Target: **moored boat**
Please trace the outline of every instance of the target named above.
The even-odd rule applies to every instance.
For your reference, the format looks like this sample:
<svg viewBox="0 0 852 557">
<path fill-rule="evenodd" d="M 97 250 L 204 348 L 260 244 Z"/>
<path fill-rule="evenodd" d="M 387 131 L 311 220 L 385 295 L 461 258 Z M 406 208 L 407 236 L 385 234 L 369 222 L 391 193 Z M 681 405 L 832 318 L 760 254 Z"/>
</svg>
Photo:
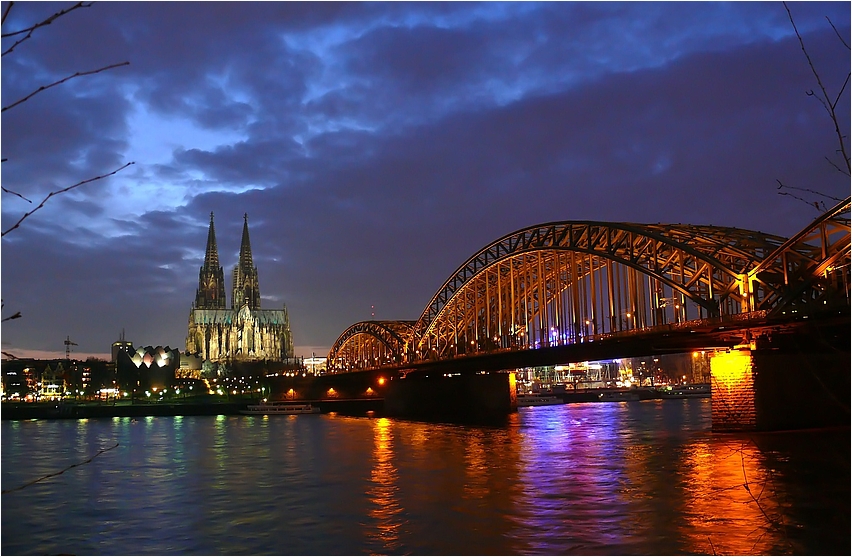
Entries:
<svg viewBox="0 0 852 557">
<path fill-rule="evenodd" d="M 598 397 L 599 401 L 605 402 L 612 401 L 636 401 L 640 400 L 640 393 L 636 390 L 631 390 L 627 391 L 621 390 L 616 391 L 609 391 L 599 394 Z"/>
<path fill-rule="evenodd" d="M 560 397 L 544 395 L 525 394 L 525 395 L 517 395 L 517 406 L 538 406 L 564 404 L 564 402 Z"/>
<path fill-rule="evenodd" d="M 677 387 L 669 387 L 668 389 L 660 391 L 661 398 L 706 398 L 711 397 L 711 386 L 708 384 L 697 384 L 695 385 L 684 385 Z"/>
<path fill-rule="evenodd" d="M 252 415 L 282 415 L 305 414 L 313 414 L 320 413 L 320 408 L 307 403 L 298 403 L 270 402 L 251 405 L 248 405 L 246 409 L 239 411 L 243 414 Z"/>
</svg>

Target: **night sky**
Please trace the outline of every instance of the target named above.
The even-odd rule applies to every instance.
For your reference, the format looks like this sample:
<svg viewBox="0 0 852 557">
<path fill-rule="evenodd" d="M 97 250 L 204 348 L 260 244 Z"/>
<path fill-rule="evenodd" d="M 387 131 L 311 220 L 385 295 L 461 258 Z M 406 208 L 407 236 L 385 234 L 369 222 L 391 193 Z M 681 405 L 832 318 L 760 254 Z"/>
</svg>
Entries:
<svg viewBox="0 0 852 557">
<path fill-rule="evenodd" d="M 229 305 L 231 272 L 237 260 L 243 217 L 247 213 L 264 309 L 289 309 L 297 356 L 325 355 L 339 334 L 354 321 L 377 319 L 416 319 L 447 277 L 469 257 L 496 238 L 527 226 L 561 219 L 706 224 L 754 229 L 789 236 L 819 214 L 801 200 L 779 195 L 777 181 L 842 197 L 849 195 L 849 180 L 825 161 L 826 155 L 841 164 L 832 125 L 820 104 L 805 92 L 817 87 L 782 3 L 473 3 L 101 3 L 73 12 L 42 29 L 2 59 L 2 106 L 57 78 L 127 60 L 131 65 L 64 83 L 2 113 L 2 185 L 34 201 L 33 206 L 7 193 L 1 199 L 4 232 L 49 192 L 135 162 L 117 175 L 56 197 L 2 239 L 3 317 L 22 311 L 22 318 L 2 324 L 2 350 L 20 357 L 64 354 L 63 340 L 70 334 L 76 356 L 105 355 L 122 330 L 135 345 L 169 345 L 184 350 L 187 322 L 203 259 L 210 214 L 213 210 Z M 849 43 L 850 3 L 790 3 L 791 11 L 827 88 L 836 94 L 850 70 L 850 55 L 824 16 L 828 16 Z M 15 3 L 2 32 L 30 26 L 71 3 Z M 849 134 L 849 94 L 842 100 L 842 128 Z"/>
</svg>

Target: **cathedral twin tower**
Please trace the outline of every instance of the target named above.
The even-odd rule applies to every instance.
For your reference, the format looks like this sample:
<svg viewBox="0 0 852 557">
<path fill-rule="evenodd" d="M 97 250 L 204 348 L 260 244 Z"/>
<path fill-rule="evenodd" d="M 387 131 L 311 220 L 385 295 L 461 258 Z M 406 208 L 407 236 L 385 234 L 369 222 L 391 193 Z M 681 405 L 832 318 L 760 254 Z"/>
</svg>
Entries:
<svg viewBox="0 0 852 557">
<path fill-rule="evenodd" d="M 211 212 L 204 266 L 200 269 L 198 291 L 190 314 L 186 348 L 188 354 L 198 354 L 203 361 L 222 363 L 237 361 L 285 361 L 293 357 L 293 345 L 286 306 L 280 310 L 261 310 L 257 268 L 253 264 L 247 220 L 245 215 L 239 259 L 233 271 L 232 297 L 230 310 L 226 306 L 224 274 L 219 262 L 213 218 Z"/>
</svg>

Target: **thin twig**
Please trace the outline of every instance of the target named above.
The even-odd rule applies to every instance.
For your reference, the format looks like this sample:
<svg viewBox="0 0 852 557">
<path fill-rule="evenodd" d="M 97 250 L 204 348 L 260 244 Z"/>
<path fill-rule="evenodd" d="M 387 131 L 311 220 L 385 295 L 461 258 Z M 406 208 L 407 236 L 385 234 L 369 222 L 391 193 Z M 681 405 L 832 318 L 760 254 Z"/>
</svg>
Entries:
<svg viewBox="0 0 852 557">
<path fill-rule="evenodd" d="M 825 197 L 833 200 L 837 202 L 843 201 L 842 199 L 831 196 L 818 191 L 806 188 L 802 188 L 793 186 L 788 186 L 782 183 L 780 180 L 776 179 L 779 185 L 777 189 L 785 188 L 790 189 L 811 193 Z"/>
<path fill-rule="evenodd" d="M 838 31 L 828 16 L 825 16 L 827 20 L 836 34 L 838 38 L 844 46 L 848 49 L 850 49 L 850 48 L 849 44 L 847 44 Z"/>
<path fill-rule="evenodd" d="M 818 211 L 824 210 L 820 208 L 819 202 L 814 201 L 814 202 L 809 201 L 803 198 L 787 192 L 782 192 L 778 191 L 780 192 L 775 192 L 779 195 L 785 196 L 789 196 L 800 201 L 801 201 L 814 208 Z"/>
<path fill-rule="evenodd" d="M 839 172 L 845 176 L 849 177 L 850 173 L 839 167 L 839 166 L 826 156 L 824 157 L 826 161 Z"/>
<path fill-rule="evenodd" d="M 4 187 L 0 186 L 4 192 L 17 196 L 26 201 L 30 203 L 32 203 L 32 201 L 22 195 L 21 194 L 14 191 L 8 189 Z"/>
<path fill-rule="evenodd" d="M 832 103 L 832 108 L 834 109 L 838 103 L 849 82 L 852 75 L 852 73 L 848 73 L 843 85 L 839 91 L 837 96 L 833 104 Z"/>
<path fill-rule="evenodd" d="M 69 466 L 58 472 L 47 475 L 12 489 L 4 490 L 1 492 L 4 494 L 20 490 L 49 478 L 57 476 L 75 467 L 89 463 L 95 458 L 100 455 L 119 446 L 118 441 L 114 446 L 101 450 L 89 459 Z"/>
<path fill-rule="evenodd" d="M 109 173 L 85 180 L 72 185 L 57 191 L 50 192 L 41 202 L 40 204 L 31 211 L 24 214 L 12 227 L 7 230 L 2 232 L 1 237 L 14 230 L 20 226 L 23 221 L 35 212 L 42 208 L 51 197 L 67 192 L 82 185 L 111 176 L 132 165 L 136 162 L 130 162 L 117 169 Z"/>
<path fill-rule="evenodd" d="M 86 8 L 91 7 L 92 3 L 79 2 L 73 6 L 55 13 L 44 20 L 27 28 L 12 32 L 2 34 L 2 38 L 15 36 L 26 33 L 26 36 L 18 40 L 8 49 L 2 53 L 2 57 L 13 51 L 16 47 L 30 38 L 35 30 L 41 27 L 49 25 L 58 18 L 70 12 L 80 8 Z M 3 17 L 4 22 L 12 3 L 10 3 Z"/>
<path fill-rule="evenodd" d="M 7 6 L 7 7 L 2 16 L 2 20 L 0 20 L 0 24 L 4 23 L 11 9 L 15 2 L 14 1 L 10 1 Z"/>
<path fill-rule="evenodd" d="M 21 312 L 19 311 L 17 312 L 11 316 L 2 319 L 0 322 L 5 322 L 11 320 L 17 319 L 22 317 Z"/>
<path fill-rule="evenodd" d="M 29 27 L 13 32 L 7 33 L 3 33 L 0 38 L 5 38 L 29 32 L 35 29 L 49 24 L 59 17 L 79 8 L 87 8 L 91 6 L 91 2 L 87 4 L 83 2 L 79 2 L 70 8 L 69 8 L 56 13 L 50 16 L 44 20 Z M 7 7 L 7 10 L 3 17 L 4 22 L 9 10 L 14 2 L 10 2 L 10 6 Z"/>
<path fill-rule="evenodd" d="M 28 100 L 37 94 L 41 92 L 61 84 L 71 79 L 83 76 L 96 74 L 111 69 L 123 66 L 129 65 L 128 61 L 125 62 L 113 64 L 94 70 L 82 72 L 78 72 L 45 86 L 41 86 L 37 89 L 29 94 L 8 106 L 2 108 L 1 112 L 5 111 L 18 105 Z"/>
<path fill-rule="evenodd" d="M 835 131 L 840 143 L 841 151 L 848 170 L 852 173 L 852 164 L 848 155 L 844 141 L 843 135 L 840 129 L 839 121 L 833 108 L 831 108 L 831 102 L 829 96 L 813 63 L 805 47 L 802 37 L 797 28 L 790 10 L 786 2 L 782 2 L 784 6 L 799 42 L 802 50 L 805 55 L 809 65 L 823 95 L 822 100 L 811 92 L 810 94 L 818 99 L 826 109 L 835 126 Z"/>
<path fill-rule="evenodd" d="M 708 535 L 708 540 L 710 543 L 713 554 L 713 555 L 717 555 L 714 544 L 713 544 L 712 540 Z"/>
</svg>

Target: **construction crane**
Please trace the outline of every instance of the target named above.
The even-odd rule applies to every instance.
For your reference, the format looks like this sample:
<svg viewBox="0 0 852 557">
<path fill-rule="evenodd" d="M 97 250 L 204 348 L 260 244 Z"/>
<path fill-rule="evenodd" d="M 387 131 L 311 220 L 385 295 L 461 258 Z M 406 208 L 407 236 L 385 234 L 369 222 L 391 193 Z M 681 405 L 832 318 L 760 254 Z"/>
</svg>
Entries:
<svg viewBox="0 0 852 557">
<path fill-rule="evenodd" d="M 66 347 L 66 360 L 70 360 L 70 356 L 71 346 L 79 346 L 75 343 L 70 340 L 70 336 L 67 336 L 64 342 L 64 343 Z"/>
</svg>

